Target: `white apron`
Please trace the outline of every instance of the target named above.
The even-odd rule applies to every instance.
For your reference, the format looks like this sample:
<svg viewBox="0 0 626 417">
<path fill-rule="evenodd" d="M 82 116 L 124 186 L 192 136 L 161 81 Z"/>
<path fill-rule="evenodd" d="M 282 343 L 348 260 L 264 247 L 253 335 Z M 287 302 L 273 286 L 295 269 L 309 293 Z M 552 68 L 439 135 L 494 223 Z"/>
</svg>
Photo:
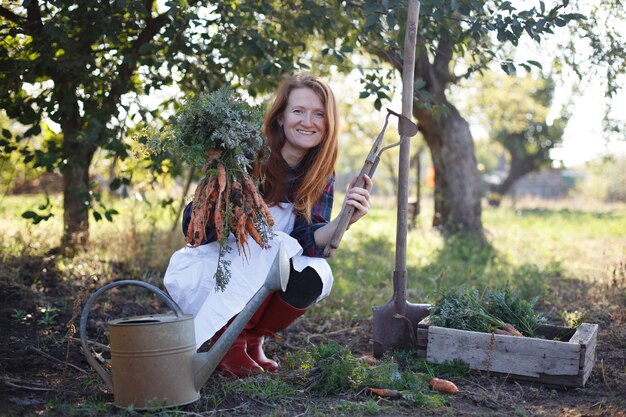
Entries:
<svg viewBox="0 0 626 417">
<path fill-rule="evenodd" d="M 249 238 L 249 251 L 248 262 L 238 254 L 233 234 L 229 236 L 228 244 L 232 249 L 223 259 L 231 261 L 230 267 L 231 277 L 224 291 L 216 290 L 216 281 L 214 277 L 217 267 L 219 243 L 214 242 L 194 248 L 186 246 L 172 254 L 164 279 L 164 284 L 169 294 L 185 313 L 194 315 L 195 338 L 197 348 L 207 341 L 233 317 L 238 314 L 263 284 L 279 248 L 279 242 L 283 243 L 296 271 L 301 271 L 309 265 L 316 270 L 323 283 L 323 290 L 316 302 L 328 296 L 333 285 L 333 276 L 330 267 L 325 259 L 306 256 L 302 256 L 302 246 L 288 234 L 293 230 L 295 215 L 291 203 L 269 208 L 275 223 L 273 227 L 274 236 L 270 243 L 271 247 L 263 250 L 253 239 Z"/>
</svg>

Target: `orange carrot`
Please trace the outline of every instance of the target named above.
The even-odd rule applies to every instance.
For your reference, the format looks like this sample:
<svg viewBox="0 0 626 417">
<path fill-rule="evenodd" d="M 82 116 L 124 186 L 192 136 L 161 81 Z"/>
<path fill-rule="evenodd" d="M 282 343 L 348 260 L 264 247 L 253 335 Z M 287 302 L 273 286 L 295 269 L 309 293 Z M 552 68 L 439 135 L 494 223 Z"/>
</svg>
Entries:
<svg viewBox="0 0 626 417">
<path fill-rule="evenodd" d="M 194 196 L 194 200 L 192 208 L 192 213 L 189 226 L 186 237 L 186 243 L 191 245 L 193 241 L 193 247 L 197 247 L 204 238 L 204 226 L 205 218 L 203 204 L 203 196 L 207 186 L 207 178 L 205 177 L 200 180 L 197 186 Z"/>
<path fill-rule="evenodd" d="M 244 188 L 249 196 L 253 199 L 256 209 L 261 212 L 266 219 L 269 226 L 274 226 L 274 221 L 265 202 L 263 198 L 259 195 L 258 190 L 251 178 L 245 176 L 244 181 Z"/>
<path fill-rule="evenodd" d="M 523 338 L 523 334 L 517 330 L 514 326 L 509 323 L 507 323 L 503 326 L 504 330 L 505 330 L 514 336 L 522 336 Z"/>
<path fill-rule="evenodd" d="M 254 200 L 254 204 L 258 207 L 260 207 L 262 203 L 261 202 L 261 198 L 258 193 L 258 191 L 252 179 L 248 177 L 245 177 L 243 182 L 244 186 L 244 190 L 247 191 L 248 195 Z"/>
<path fill-rule="evenodd" d="M 264 243 L 262 237 L 259 232 L 256 228 L 254 224 L 252 219 L 249 217 L 247 217 L 245 225 L 245 229 L 259 246 L 264 247 L 266 246 L 266 243 Z"/>
<path fill-rule="evenodd" d="M 429 382 L 430 387 L 434 390 L 445 393 L 453 394 L 457 394 L 459 391 L 458 387 L 450 381 L 444 379 L 436 378 L 432 378 Z"/>
<path fill-rule="evenodd" d="M 363 356 L 359 358 L 359 359 L 368 365 L 373 366 L 375 366 L 379 364 L 379 360 L 369 355 L 363 355 Z"/>
<path fill-rule="evenodd" d="M 398 390 L 379 388 L 370 388 L 372 387 L 368 388 L 371 392 L 381 397 L 386 398 L 401 398 L 402 396 L 401 392 L 397 391 Z"/>
<path fill-rule="evenodd" d="M 224 166 L 222 163 L 218 163 L 217 167 L 218 171 L 218 175 L 219 193 L 225 192 L 224 191 L 226 187 L 226 171 Z"/>
</svg>

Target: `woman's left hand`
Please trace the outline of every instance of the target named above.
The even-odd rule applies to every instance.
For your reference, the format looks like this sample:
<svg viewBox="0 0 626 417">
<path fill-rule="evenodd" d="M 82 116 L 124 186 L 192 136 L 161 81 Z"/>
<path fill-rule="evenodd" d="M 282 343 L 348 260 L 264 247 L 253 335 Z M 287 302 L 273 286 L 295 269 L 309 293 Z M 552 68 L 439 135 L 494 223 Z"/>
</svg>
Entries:
<svg viewBox="0 0 626 417">
<path fill-rule="evenodd" d="M 351 206 L 355 209 L 351 218 L 350 217 L 349 225 L 354 223 L 367 214 L 371 206 L 370 201 L 370 193 L 373 183 L 369 176 L 365 175 L 363 176 L 364 182 L 364 187 L 353 187 L 359 177 L 355 177 L 351 182 L 345 198 L 345 204 Z"/>
</svg>

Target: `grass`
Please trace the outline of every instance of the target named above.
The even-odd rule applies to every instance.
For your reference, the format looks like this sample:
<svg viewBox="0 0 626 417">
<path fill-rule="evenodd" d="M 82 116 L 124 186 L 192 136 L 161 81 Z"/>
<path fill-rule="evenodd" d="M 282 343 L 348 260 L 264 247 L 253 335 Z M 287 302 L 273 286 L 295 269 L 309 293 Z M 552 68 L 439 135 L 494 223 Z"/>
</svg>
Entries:
<svg viewBox="0 0 626 417">
<path fill-rule="evenodd" d="M 623 260 L 626 252 L 626 204 L 573 210 L 557 206 L 521 206 L 483 209 L 483 222 L 488 240 L 487 245 L 470 236 L 456 236 L 446 239 L 430 227 L 430 205 L 426 202 L 416 228 L 407 234 L 407 299 L 414 303 L 433 302 L 445 289 L 463 284 L 480 288 L 500 286 L 508 282 L 525 297 L 539 296 L 542 302 L 549 301 L 551 281 L 555 279 L 575 280 L 587 284 L 607 284 Z M 61 232 L 60 197 L 51 197 L 57 213 L 51 220 L 35 226 L 19 216 L 22 211 L 36 207 L 41 197 L 7 197 L 3 198 L 0 208 L 0 226 L 4 232 L 0 238 L 1 255 L 14 279 L 31 284 L 26 276 L 30 269 L 26 258 L 53 256 L 45 265 L 48 273 L 64 281 L 93 279 L 132 278 L 159 283 L 172 253 L 184 243 L 178 224 L 172 233 L 174 210 L 154 202 L 132 198 L 114 201 L 112 205 L 121 213 L 112 224 L 106 221 L 92 222 L 90 249 L 72 258 L 48 255 L 60 239 Z M 347 232 L 334 256 L 329 261 L 336 277 L 332 295 L 313 309 L 313 314 L 344 319 L 361 319 L 371 317 L 371 306 L 386 304 L 392 297 L 392 279 L 395 266 L 395 209 L 382 201 L 374 201 L 374 207 L 369 214 Z"/>
</svg>

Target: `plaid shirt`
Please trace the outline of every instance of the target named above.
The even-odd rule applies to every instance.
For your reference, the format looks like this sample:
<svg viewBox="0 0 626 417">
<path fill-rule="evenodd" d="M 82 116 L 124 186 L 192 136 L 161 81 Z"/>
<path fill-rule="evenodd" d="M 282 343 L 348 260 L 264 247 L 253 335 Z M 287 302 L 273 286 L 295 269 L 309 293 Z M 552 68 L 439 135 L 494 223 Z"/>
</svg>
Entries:
<svg viewBox="0 0 626 417">
<path fill-rule="evenodd" d="M 312 257 L 323 257 L 324 247 L 320 247 L 315 244 L 314 235 L 315 231 L 330 222 L 331 215 L 334 197 L 334 176 L 331 175 L 322 194 L 312 207 L 311 216 L 311 223 L 308 223 L 304 216 L 297 214 L 295 220 L 294 227 L 290 234 L 294 238 L 299 242 L 303 249 L 304 255 Z M 285 203 L 292 201 L 297 183 L 297 171 L 291 168 L 288 173 L 288 191 Z M 191 218 L 192 208 L 192 203 L 189 203 L 184 210 L 182 226 L 183 234 L 186 235 Z M 203 240 L 202 244 L 206 244 L 216 240 L 216 234 L 213 227 L 208 224 L 205 232 L 207 237 Z"/>
<path fill-rule="evenodd" d="M 314 235 L 315 231 L 330 222 L 331 215 L 334 197 L 334 176 L 331 175 L 322 194 L 312 207 L 311 214 L 311 223 L 308 223 L 306 219 L 303 215 L 296 214 L 296 217 L 293 230 L 290 234 L 293 238 L 297 239 L 303 249 L 304 255 L 312 257 L 323 257 L 324 247 L 320 247 L 315 244 Z M 287 199 L 291 201 L 297 184 L 296 179 L 296 170 L 292 169 L 288 173 L 288 194 Z"/>
</svg>

